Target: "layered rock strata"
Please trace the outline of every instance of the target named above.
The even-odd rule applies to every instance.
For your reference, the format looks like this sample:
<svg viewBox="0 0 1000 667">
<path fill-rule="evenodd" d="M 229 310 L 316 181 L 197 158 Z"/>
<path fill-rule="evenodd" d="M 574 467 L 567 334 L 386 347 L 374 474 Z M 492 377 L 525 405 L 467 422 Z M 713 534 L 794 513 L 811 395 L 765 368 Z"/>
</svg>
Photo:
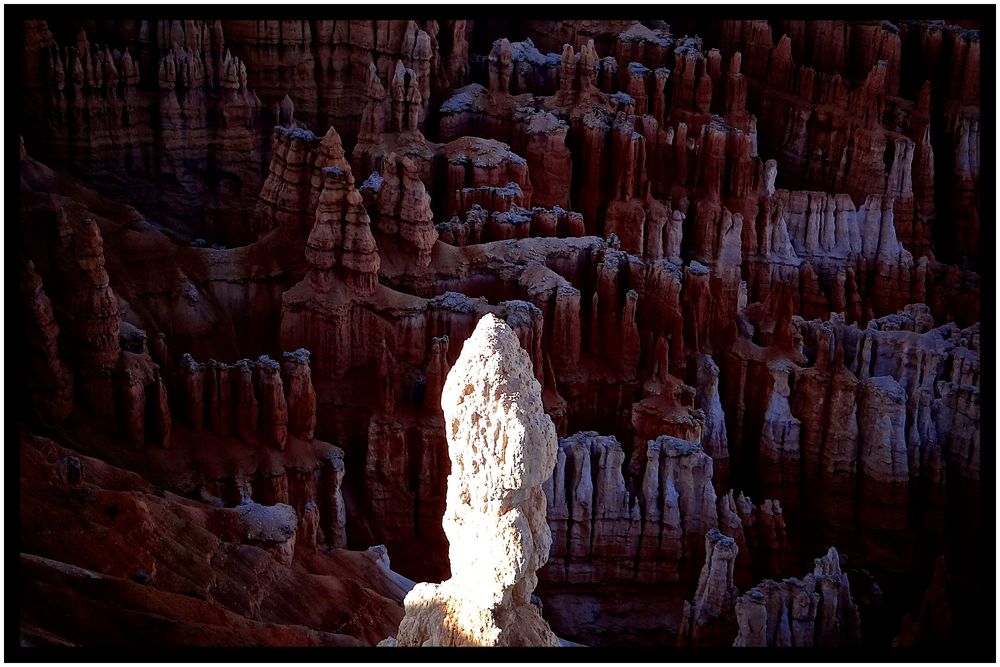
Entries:
<svg viewBox="0 0 1000 667">
<path fill-rule="evenodd" d="M 25 100 L 29 121 L 26 131 L 34 153 L 71 165 L 76 172 L 126 201 L 142 206 L 171 222 L 182 236 L 232 244 L 250 240 L 247 200 L 260 190 L 263 157 L 258 136 L 260 101 L 248 87 L 245 63 L 230 54 L 219 22 L 188 21 L 143 22 L 137 34 L 111 36 L 106 45 L 92 44 L 86 30 L 80 29 L 73 45 L 34 43 L 28 69 L 41 68 L 29 72 L 38 94 Z M 124 48 L 110 46 L 126 42 Z"/>
<path fill-rule="evenodd" d="M 553 544 L 537 590 L 553 628 L 581 643 L 719 643 L 723 592 L 797 574 L 801 558 L 835 546 L 868 574 L 851 573 L 869 641 L 885 643 L 903 611 L 920 620 L 906 587 L 929 580 L 934 559 L 945 552 L 954 574 L 981 569 L 979 278 L 975 270 L 979 204 L 978 32 L 929 22 L 779 21 L 661 22 L 77 21 L 57 19 L 25 23 L 25 139 L 21 146 L 21 255 L 36 267 L 23 281 L 25 312 L 37 330 L 27 382 L 44 428 L 70 428 L 88 452 L 140 472 L 160 487 L 228 507 L 286 504 L 295 510 L 297 554 L 383 543 L 400 570 L 422 580 L 446 580 L 447 423 L 440 409 L 445 379 L 481 317 L 504 319 L 529 358 L 543 408 L 561 439 L 544 494 Z M 781 585 L 760 584 L 767 618 L 748 600 L 747 642 L 784 643 Z M 732 575 L 699 586 L 709 529 L 733 540 Z M 952 637 L 970 635 L 969 587 L 960 575 L 951 582 Z M 134 209 L 118 204 L 124 180 L 108 170 L 124 163 Z M 88 473 L 68 461 L 58 474 L 77 480 Z M 268 541 L 283 565 L 289 540 Z M 854 635 L 835 632 L 823 645 L 851 643 Z M 790 602 L 788 617 L 813 622 Z M 98 192 L 67 175 L 84 174 Z"/>
</svg>

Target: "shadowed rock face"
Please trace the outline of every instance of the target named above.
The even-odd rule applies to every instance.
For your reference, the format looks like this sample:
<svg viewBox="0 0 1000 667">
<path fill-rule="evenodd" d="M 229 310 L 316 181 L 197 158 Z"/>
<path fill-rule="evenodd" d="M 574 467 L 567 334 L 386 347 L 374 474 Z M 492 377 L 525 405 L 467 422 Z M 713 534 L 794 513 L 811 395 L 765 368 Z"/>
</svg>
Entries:
<svg viewBox="0 0 1000 667">
<path fill-rule="evenodd" d="M 137 623 L 141 642 L 290 644 L 423 644 L 550 645 L 557 636 L 592 645 L 979 646 L 983 592 L 970 574 L 982 570 L 980 279 L 980 34 L 974 21 L 733 20 L 725 16 L 664 21 L 404 20 L 100 20 L 31 16 L 19 24 L 23 32 L 19 185 L 19 344 L 26 364 L 16 378 L 22 454 L 42 435 L 66 452 L 21 472 L 32 503 L 20 524 L 32 547 L 21 560 L 31 575 L 21 636 L 30 643 L 122 643 Z M 172 515 L 240 545 L 240 562 L 183 537 Z M 86 572 L 121 579 L 108 587 L 116 622 L 94 622 Z M 101 554 L 108 542 L 134 545 L 147 585 Z M 140 509 L 107 523 L 90 497 L 110 489 Z M 134 619 L 160 606 L 177 633 Z M 331 599 L 292 609 L 299 587 Z M 43 516 L 70 517 L 79 505 L 89 533 Z M 364 553 L 378 572 L 346 567 Z"/>
<path fill-rule="evenodd" d="M 20 594 L 22 639 L 28 646 L 148 646 L 169 644 L 204 646 L 370 646 L 393 629 L 402 615 L 401 601 L 407 589 L 366 553 L 311 550 L 297 527 L 296 509 L 282 502 L 269 507 L 250 501 L 232 508 L 158 492 L 138 474 L 77 454 L 56 441 L 25 434 L 20 441 L 20 469 L 34 484 L 21 486 L 21 529 Z M 71 522 L 86 538 L 42 528 Z"/>
<path fill-rule="evenodd" d="M 793 578 L 782 581 L 766 580 L 735 601 L 735 613 L 740 628 L 733 646 L 778 647 L 852 647 L 861 645 L 859 610 L 852 598 L 847 574 L 842 572 L 837 551 L 832 546 L 824 557 L 815 559 L 815 569 L 801 580 Z"/>
<path fill-rule="evenodd" d="M 734 600 L 737 590 L 733 582 L 734 565 L 739 549 L 734 539 L 728 537 L 713 529 L 706 534 L 705 563 L 701 573 L 693 602 L 684 606 L 684 614 L 678 643 L 683 646 L 727 645 L 732 634 Z"/>
</svg>

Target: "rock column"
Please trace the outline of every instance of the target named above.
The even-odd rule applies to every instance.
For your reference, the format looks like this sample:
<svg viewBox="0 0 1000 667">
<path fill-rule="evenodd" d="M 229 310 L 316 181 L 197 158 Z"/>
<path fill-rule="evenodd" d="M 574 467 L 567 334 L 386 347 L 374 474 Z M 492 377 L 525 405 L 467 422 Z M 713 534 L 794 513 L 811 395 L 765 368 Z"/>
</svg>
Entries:
<svg viewBox="0 0 1000 667">
<path fill-rule="evenodd" d="M 557 441 L 555 427 L 543 410 L 540 385 L 534 376 L 531 362 L 511 328 L 491 314 L 486 314 L 466 343 L 444 386 L 442 398 L 451 465 L 443 526 L 449 541 L 452 578 L 440 584 L 419 583 L 405 598 L 405 615 L 397 638 L 400 646 L 557 646 L 559 642 L 530 599 L 537 582 L 536 572 L 546 563 L 552 539 L 546 521 L 546 500 L 541 486 L 556 464 Z"/>
</svg>

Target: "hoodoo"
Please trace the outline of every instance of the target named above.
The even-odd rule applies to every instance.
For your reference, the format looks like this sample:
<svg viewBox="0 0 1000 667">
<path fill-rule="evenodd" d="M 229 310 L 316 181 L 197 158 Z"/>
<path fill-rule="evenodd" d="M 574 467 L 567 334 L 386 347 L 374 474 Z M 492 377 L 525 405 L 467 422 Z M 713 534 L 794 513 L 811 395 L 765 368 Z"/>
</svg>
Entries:
<svg viewBox="0 0 1000 667">
<path fill-rule="evenodd" d="M 444 519 L 452 577 L 440 584 L 418 584 L 403 601 L 406 609 L 397 640 L 400 646 L 558 646 L 559 642 L 532 601 L 538 570 L 547 562 L 551 539 L 542 484 L 555 466 L 557 443 L 555 427 L 542 406 L 541 386 L 534 377 L 530 358 L 509 326 L 491 314 L 484 314 L 447 377 L 441 397 L 451 466 Z"/>
</svg>

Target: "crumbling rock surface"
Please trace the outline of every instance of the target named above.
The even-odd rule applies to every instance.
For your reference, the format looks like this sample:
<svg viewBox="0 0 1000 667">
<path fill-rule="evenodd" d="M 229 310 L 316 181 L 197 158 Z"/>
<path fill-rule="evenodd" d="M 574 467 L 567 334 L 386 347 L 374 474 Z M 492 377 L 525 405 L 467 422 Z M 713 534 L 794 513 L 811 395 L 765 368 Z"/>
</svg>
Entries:
<svg viewBox="0 0 1000 667">
<path fill-rule="evenodd" d="M 264 506 L 252 503 L 234 508 L 215 507 L 170 493 L 156 493 L 148 481 L 136 474 L 65 448 L 57 441 L 22 434 L 20 458 L 22 481 L 20 501 L 22 506 L 20 572 L 21 638 L 30 645 L 121 646 L 221 645 L 272 646 L 370 646 L 394 628 L 402 614 L 401 604 L 406 588 L 364 554 L 338 550 L 314 553 L 294 548 L 295 511 L 287 505 Z M 67 532 L 52 529 L 67 522 L 86 528 Z M 62 469 L 86 472 L 63 476 Z"/>
<path fill-rule="evenodd" d="M 743 595 L 734 603 L 740 631 L 732 645 L 752 647 L 853 647 L 861 645 L 860 624 L 857 605 L 853 601 L 847 574 L 842 572 L 837 551 L 832 547 L 824 557 L 815 559 L 815 569 L 801 580 L 794 578 L 781 581 L 766 580 Z"/>
<path fill-rule="evenodd" d="M 446 380 L 442 397 L 451 461 L 444 525 L 449 542 L 452 577 L 441 584 L 418 584 L 404 602 L 406 610 L 397 639 L 400 646 L 558 646 L 558 641 L 531 601 L 537 571 L 547 560 L 551 539 L 545 519 L 545 504 L 541 486 L 555 463 L 556 439 L 552 420 L 543 412 L 540 387 L 531 372 L 530 359 L 509 327 L 489 313 L 481 319 Z"/>
<path fill-rule="evenodd" d="M 739 550 L 736 541 L 721 534 L 716 528 L 705 534 L 705 564 L 700 575 L 696 592 L 691 604 L 685 602 L 684 613 L 679 638 L 679 645 L 688 646 L 718 645 L 727 643 L 732 632 L 735 599 L 738 592 L 733 582 L 734 563 Z"/>
<path fill-rule="evenodd" d="M 840 556 L 835 548 L 830 548 L 824 557 L 815 559 L 813 572 L 800 579 L 794 577 L 782 580 L 765 579 L 741 596 L 734 582 L 734 567 L 739 551 L 738 542 L 714 529 L 706 533 L 706 558 L 693 599 L 684 603 L 684 614 L 678 640 L 680 646 L 730 645 L 741 647 L 855 647 L 861 645 L 861 629 L 858 607 L 854 602 L 847 574 L 841 570 Z"/>
<path fill-rule="evenodd" d="M 21 285 L 22 309 L 28 315 L 25 336 L 30 347 L 31 365 L 29 385 L 33 414 L 39 418 L 62 419 L 68 416 L 73 406 L 73 391 L 72 376 L 60 357 L 58 346 L 59 327 L 54 317 L 51 301 L 45 293 L 42 281 L 35 269 L 33 262 L 28 261 L 23 268 Z"/>
</svg>

